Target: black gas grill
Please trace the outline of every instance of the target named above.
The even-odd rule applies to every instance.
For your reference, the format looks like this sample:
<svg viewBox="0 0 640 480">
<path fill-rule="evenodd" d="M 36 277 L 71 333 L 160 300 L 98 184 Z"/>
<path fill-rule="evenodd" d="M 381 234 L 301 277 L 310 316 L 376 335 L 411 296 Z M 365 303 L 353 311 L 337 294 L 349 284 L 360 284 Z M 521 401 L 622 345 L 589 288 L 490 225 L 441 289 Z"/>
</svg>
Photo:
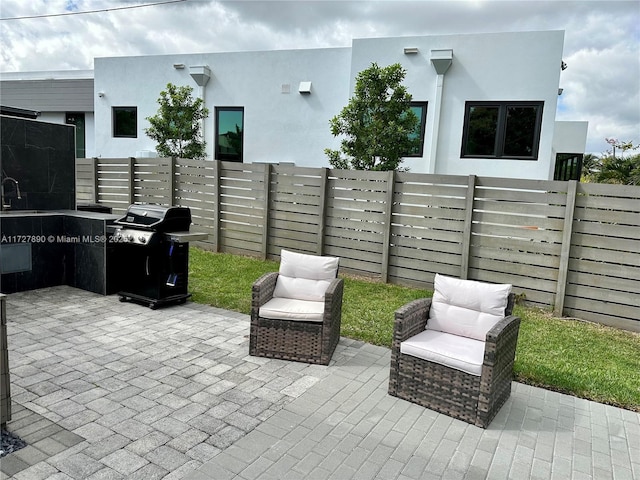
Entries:
<svg viewBox="0 0 640 480">
<path fill-rule="evenodd" d="M 184 303 L 191 295 L 187 292 L 188 280 L 188 242 L 179 241 L 180 233 L 188 232 L 191 224 L 191 213 L 189 207 L 169 207 L 157 205 L 131 205 L 124 216 L 115 221 L 117 228 L 113 237 L 117 252 L 120 292 L 120 301 L 133 301 L 145 304 L 153 309 L 169 303 Z"/>
</svg>

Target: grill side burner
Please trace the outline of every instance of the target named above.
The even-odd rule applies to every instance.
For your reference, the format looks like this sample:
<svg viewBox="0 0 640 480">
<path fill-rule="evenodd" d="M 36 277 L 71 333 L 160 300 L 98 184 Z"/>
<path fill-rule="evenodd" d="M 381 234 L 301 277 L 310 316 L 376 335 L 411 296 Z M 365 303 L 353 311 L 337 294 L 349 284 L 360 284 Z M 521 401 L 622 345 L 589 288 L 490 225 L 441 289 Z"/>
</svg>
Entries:
<svg viewBox="0 0 640 480">
<path fill-rule="evenodd" d="M 153 309 L 172 303 L 184 303 L 192 295 L 187 291 L 188 283 L 188 241 L 182 241 L 180 235 L 175 232 L 187 233 L 191 223 L 190 209 L 185 207 L 167 207 L 155 205 L 131 205 L 123 217 L 114 222 L 120 227 L 113 236 L 121 263 L 121 282 L 122 290 L 118 292 L 121 301 L 133 301 L 147 305 Z"/>
</svg>

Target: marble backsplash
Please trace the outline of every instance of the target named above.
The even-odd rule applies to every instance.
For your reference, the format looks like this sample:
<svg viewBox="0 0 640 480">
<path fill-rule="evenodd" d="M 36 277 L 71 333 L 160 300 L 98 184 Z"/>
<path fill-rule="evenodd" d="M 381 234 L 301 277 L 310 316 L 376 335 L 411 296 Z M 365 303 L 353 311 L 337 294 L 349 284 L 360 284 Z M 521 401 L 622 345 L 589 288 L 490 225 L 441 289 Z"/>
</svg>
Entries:
<svg viewBox="0 0 640 480">
<path fill-rule="evenodd" d="M 0 171 L 4 189 L 3 202 L 13 210 L 54 210 L 75 208 L 75 126 L 40 122 L 35 120 L 4 116 L 0 117 Z M 19 196 L 15 183 L 6 177 L 14 178 L 19 184 Z"/>
</svg>

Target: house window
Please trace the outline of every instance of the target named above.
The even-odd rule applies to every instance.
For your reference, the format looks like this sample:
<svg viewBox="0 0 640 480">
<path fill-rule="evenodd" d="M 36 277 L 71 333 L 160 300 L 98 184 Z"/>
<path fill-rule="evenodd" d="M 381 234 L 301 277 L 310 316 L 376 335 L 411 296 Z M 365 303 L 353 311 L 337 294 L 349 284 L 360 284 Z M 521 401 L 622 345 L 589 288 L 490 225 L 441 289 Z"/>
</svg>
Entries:
<svg viewBox="0 0 640 480">
<path fill-rule="evenodd" d="M 554 180 L 568 181 L 569 180 L 580 180 L 582 171 L 583 154 L 559 153 L 556 156 L 554 176 Z"/>
<path fill-rule="evenodd" d="M 221 160 L 243 162 L 243 129 L 244 107 L 216 107 L 215 159 Z"/>
<path fill-rule="evenodd" d="M 130 138 L 137 138 L 137 107 L 112 107 L 113 129 L 113 137 Z"/>
<path fill-rule="evenodd" d="M 527 159 L 536 160 L 538 154 L 543 106 L 543 102 L 466 102 L 461 157 Z"/>
<path fill-rule="evenodd" d="M 65 124 L 75 125 L 75 136 L 76 158 L 86 158 L 85 135 L 85 114 L 80 112 L 68 112 L 65 116 Z"/>
<path fill-rule="evenodd" d="M 425 134 L 426 115 L 427 109 L 427 102 L 412 102 L 410 107 L 413 112 L 419 119 L 419 123 L 416 129 L 415 133 L 411 134 L 411 138 L 420 137 L 420 145 L 415 148 L 416 149 L 405 156 L 410 157 L 422 157 L 423 153 Z"/>
</svg>

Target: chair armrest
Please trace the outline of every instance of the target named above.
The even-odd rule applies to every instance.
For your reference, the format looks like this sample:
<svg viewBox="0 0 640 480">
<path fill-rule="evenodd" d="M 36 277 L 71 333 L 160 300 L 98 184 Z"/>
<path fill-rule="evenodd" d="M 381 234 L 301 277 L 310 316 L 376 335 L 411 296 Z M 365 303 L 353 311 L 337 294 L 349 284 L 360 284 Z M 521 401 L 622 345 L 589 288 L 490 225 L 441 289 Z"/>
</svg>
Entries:
<svg viewBox="0 0 640 480">
<path fill-rule="evenodd" d="M 332 312 L 332 318 L 337 310 L 341 311 L 343 293 L 344 285 L 344 280 L 340 278 L 334 278 L 331 282 L 325 293 L 325 298 L 324 302 L 325 306 L 325 312 Z"/>
<path fill-rule="evenodd" d="M 401 357 L 400 348 L 402 342 L 424 330 L 426 326 L 432 298 L 421 298 L 408 303 L 395 311 L 394 326 L 391 350 L 391 359 L 389 379 L 389 395 L 398 396 L 400 372 L 400 361 Z"/>
<path fill-rule="evenodd" d="M 253 283 L 252 290 L 252 309 L 257 309 L 263 305 L 272 298 L 275 288 L 278 276 L 278 272 L 271 272 L 263 275 Z"/>
<path fill-rule="evenodd" d="M 486 365 L 493 365 L 498 363 L 501 356 L 511 357 L 511 360 L 515 355 L 515 351 L 517 344 L 520 322 L 520 318 L 516 316 L 510 315 L 497 323 L 492 329 L 487 332 L 486 341 L 484 363 Z"/>
<path fill-rule="evenodd" d="M 399 347 L 400 343 L 417 334 L 425 329 L 427 322 L 432 299 L 430 298 L 421 298 L 408 303 L 396 310 L 395 314 L 393 340 L 393 344 L 392 348 Z"/>
<path fill-rule="evenodd" d="M 325 293 L 323 321 L 323 328 L 328 335 L 323 335 L 323 341 L 326 341 L 333 345 L 337 344 L 340 336 L 343 298 L 344 280 L 336 277 L 330 284 Z M 328 344 L 325 349 L 332 349 Z"/>
<path fill-rule="evenodd" d="M 503 336 L 511 329 L 515 327 L 519 327 L 520 321 L 519 317 L 513 315 L 509 315 L 501 320 L 497 323 L 487 332 L 486 337 L 486 342 L 496 342 Z"/>
</svg>

